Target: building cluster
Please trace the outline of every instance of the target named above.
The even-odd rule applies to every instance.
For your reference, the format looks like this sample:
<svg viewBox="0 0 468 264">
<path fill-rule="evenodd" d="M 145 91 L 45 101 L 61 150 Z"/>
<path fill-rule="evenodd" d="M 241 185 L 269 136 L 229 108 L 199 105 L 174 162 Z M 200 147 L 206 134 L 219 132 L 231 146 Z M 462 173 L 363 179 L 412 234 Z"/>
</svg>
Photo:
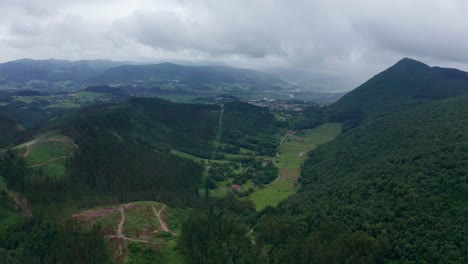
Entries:
<svg viewBox="0 0 468 264">
<path fill-rule="evenodd" d="M 283 100 L 253 100 L 249 101 L 250 104 L 262 107 L 266 107 L 270 110 L 279 111 L 294 111 L 299 112 L 303 111 L 307 105 L 308 104 L 301 101 Z"/>
</svg>

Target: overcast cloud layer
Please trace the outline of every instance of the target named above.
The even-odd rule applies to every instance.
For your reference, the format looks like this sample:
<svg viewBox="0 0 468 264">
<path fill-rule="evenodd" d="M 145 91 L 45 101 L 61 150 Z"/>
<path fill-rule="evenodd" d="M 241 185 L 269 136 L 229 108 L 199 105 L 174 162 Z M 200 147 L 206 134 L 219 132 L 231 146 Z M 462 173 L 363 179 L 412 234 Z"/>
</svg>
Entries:
<svg viewBox="0 0 468 264">
<path fill-rule="evenodd" d="M 221 64 L 265 70 L 269 68 L 286 68 L 306 70 L 318 75 L 323 74 L 347 79 L 350 87 L 360 83 L 404 57 L 412 57 L 433 65 L 450 66 L 468 70 L 468 1 L 460 0 L 385 0 L 324 1 L 302 0 L 230 0 L 145 0 L 139 1 L 109 0 L 0 0 L 0 62 L 26 57 L 38 59 L 53 58 L 76 59 L 94 59 L 98 58 L 147 62 L 168 61 L 201 64 Z"/>
</svg>

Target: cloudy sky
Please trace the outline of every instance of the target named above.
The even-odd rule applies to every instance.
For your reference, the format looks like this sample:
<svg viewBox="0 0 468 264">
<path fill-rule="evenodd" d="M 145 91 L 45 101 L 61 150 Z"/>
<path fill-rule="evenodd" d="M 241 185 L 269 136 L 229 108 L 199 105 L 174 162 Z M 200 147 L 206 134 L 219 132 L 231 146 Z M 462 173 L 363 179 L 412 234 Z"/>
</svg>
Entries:
<svg viewBox="0 0 468 264">
<path fill-rule="evenodd" d="M 310 76 L 333 76 L 347 80 L 347 85 L 352 86 L 360 83 L 404 57 L 412 57 L 433 65 L 449 66 L 468 70 L 468 1 L 460 0 L 342 0 L 286 0 L 88 0 L 0 0 L 0 62 L 26 57 L 38 59 L 52 58 L 75 59 L 93 59 L 98 58 L 144 62 L 156 62 L 167 61 L 200 64 L 221 64 L 265 70 L 272 68 L 297 69 L 311 73 Z"/>
</svg>

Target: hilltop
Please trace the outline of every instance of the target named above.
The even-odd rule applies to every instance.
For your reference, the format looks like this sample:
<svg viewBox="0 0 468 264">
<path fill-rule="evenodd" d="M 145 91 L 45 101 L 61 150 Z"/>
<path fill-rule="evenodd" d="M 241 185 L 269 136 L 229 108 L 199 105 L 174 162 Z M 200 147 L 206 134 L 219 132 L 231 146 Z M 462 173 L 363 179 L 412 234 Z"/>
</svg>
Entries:
<svg viewBox="0 0 468 264">
<path fill-rule="evenodd" d="M 430 102 L 467 93 L 468 91 L 468 73 L 455 69 L 436 67 L 431 67 L 421 62 L 408 58 L 404 58 L 391 67 L 375 76 L 360 86 L 345 95 L 327 109 L 336 120 L 346 120 L 367 119 L 407 109 Z"/>
</svg>

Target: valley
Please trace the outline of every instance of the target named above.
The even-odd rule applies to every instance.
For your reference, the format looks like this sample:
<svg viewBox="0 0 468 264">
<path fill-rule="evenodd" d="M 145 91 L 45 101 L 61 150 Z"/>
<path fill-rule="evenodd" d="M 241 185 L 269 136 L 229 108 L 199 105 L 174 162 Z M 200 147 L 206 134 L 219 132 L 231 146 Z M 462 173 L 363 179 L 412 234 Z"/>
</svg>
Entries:
<svg viewBox="0 0 468 264">
<path fill-rule="evenodd" d="M 463 233 L 466 212 L 467 104 L 466 73 L 433 67 L 405 58 L 330 105 L 284 98 L 278 101 L 249 95 L 267 93 L 290 97 L 284 83 L 263 73 L 220 67 L 186 67 L 170 64 L 135 66 L 122 65 L 102 70 L 98 75 L 72 81 L 87 86 L 60 93 L 56 91 L 10 90 L 0 95 L 0 258 L 10 263 L 72 263 L 75 258 L 90 263 L 315 263 L 394 263 L 400 262 L 417 263 L 421 258 L 431 262 L 463 263 L 465 239 Z M 15 86 L 31 80 L 15 79 Z M 283 92 L 269 88 L 279 83 Z"/>
</svg>

